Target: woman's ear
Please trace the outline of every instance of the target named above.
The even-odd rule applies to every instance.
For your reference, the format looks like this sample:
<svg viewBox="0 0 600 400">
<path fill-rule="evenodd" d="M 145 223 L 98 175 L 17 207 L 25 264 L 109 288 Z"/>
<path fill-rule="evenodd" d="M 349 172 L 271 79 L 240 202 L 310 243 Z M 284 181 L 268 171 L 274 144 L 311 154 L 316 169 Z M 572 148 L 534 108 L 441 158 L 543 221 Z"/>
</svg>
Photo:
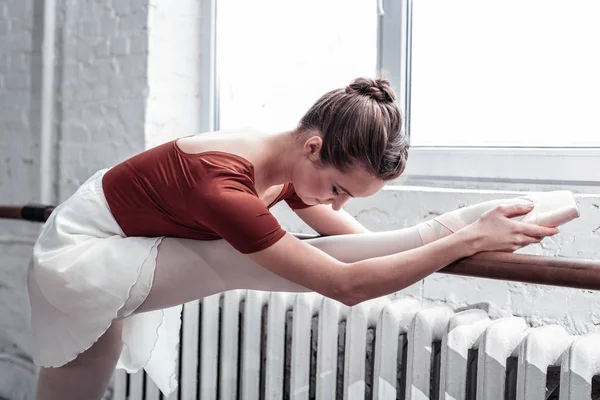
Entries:
<svg viewBox="0 0 600 400">
<path fill-rule="evenodd" d="M 319 162 L 320 158 L 320 153 L 322 146 L 322 138 L 319 136 L 312 136 L 306 140 L 304 144 L 303 151 L 304 155 L 309 158 L 312 162 Z"/>
</svg>

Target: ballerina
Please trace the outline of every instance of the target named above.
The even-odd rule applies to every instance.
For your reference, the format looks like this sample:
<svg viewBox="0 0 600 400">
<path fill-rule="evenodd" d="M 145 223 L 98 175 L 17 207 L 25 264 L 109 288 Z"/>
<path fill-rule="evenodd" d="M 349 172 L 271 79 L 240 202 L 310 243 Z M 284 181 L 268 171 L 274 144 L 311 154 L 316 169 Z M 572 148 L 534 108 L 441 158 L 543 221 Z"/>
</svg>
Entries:
<svg viewBox="0 0 600 400">
<path fill-rule="evenodd" d="M 275 291 L 314 291 L 349 305 L 401 290 L 456 260 L 483 251 L 512 251 L 557 233 L 557 226 L 579 215 L 571 193 L 559 192 L 488 202 L 456 210 L 413 227 L 386 232 L 371 233 L 341 209 L 348 198 L 370 196 L 405 170 L 408 148 L 396 99 L 387 81 L 359 78 L 346 87 L 328 92 L 311 107 L 294 130 L 275 134 L 252 132 L 219 132 L 181 138 L 145 151 L 109 169 L 98 172 L 52 212 L 35 245 L 28 278 L 34 344 L 33 359 L 40 366 L 37 399 L 101 399 L 116 365 L 133 373 L 143 367 L 167 397 L 176 387 L 176 353 L 182 303 L 231 289 L 251 289 Z M 268 208 L 282 200 L 323 237 L 302 241 L 284 231 Z"/>
</svg>

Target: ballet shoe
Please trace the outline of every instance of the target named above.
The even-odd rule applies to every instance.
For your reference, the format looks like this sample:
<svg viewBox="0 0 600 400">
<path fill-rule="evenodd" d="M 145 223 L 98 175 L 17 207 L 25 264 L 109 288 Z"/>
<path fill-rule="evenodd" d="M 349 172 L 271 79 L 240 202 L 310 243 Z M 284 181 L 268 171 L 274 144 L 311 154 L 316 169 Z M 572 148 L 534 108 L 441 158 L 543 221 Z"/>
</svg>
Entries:
<svg viewBox="0 0 600 400">
<path fill-rule="evenodd" d="M 514 219 L 547 227 L 555 228 L 579 217 L 580 213 L 575 199 L 571 191 L 564 190 L 541 193 L 536 193 L 516 198 L 505 200 L 506 204 L 524 204 L 533 203 L 535 208 L 524 216 L 515 217 Z M 446 236 L 465 227 L 468 223 L 460 219 L 453 213 L 446 213 L 417 225 L 418 230 L 423 244 L 427 244 Z"/>
<path fill-rule="evenodd" d="M 521 218 L 521 221 L 554 228 L 564 224 L 580 216 L 580 212 L 572 192 L 565 190 L 561 191 L 555 191 L 543 193 L 537 193 L 521 197 L 534 204 L 533 210 Z"/>
</svg>

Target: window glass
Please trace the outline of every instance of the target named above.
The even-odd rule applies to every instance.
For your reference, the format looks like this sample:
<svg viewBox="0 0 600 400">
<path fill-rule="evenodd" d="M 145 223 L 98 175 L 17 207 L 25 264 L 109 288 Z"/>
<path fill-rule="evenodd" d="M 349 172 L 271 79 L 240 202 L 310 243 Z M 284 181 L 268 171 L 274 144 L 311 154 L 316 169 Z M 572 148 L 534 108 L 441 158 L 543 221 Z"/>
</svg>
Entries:
<svg viewBox="0 0 600 400">
<path fill-rule="evenodd" d="M 425 0 L 413 2 L 412 29 L 411 106 L 411 145 L 416 146 L 512 146 L 535 147 L 599 147 L 600 141 L 600 1 L 592 0 L 510 0 L 494 1 L 468 0 Z"/>
<path fill-rule="evenodd" d="M 293 129 L 301 117 L 318 98 L 330 90 L 345 86 L 353 79 L 360 76 L 375 76 L 377 45 L 377 5 L 376 1 L 354 0 L 306 0 L 293 2 L 278 0 L 219 0 L 217 11 L 217 52 L 219 83 L 219 103 L 220 129 L 236 129 L 244 127 L 271 130 Z"/>
</svg>

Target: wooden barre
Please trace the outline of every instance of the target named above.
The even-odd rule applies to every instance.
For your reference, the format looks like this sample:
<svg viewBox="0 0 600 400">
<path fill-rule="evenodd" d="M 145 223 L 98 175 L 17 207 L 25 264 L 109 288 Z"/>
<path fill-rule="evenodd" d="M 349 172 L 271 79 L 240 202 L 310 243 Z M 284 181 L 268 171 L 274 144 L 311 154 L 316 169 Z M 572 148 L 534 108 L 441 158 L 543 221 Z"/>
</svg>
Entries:
<svg viewBox="0 0 600 400">
<path fill-rule="evenodd" d="M 24 206 L 0 206 L 0 218 L 11 219 L 18 219 L 37 222 L 45 222 L 48 218 L 55 207 L 50 205 L 34 204 L 28 204 Z"/>
<path fill-rule="evenodd" d="M 502 280 L 593 290 L 600 290 L 600 261 L 568 258 L 562 258 L 499 252 L 483 252 L 470 257 L 456 261 L 438 272 L 442 273 L 456 275 Z M 0 218 L 45 222 L 55 207 L 49 205 L 29 204 L 25 206 L 0 206 Z M 315 238 L 315 235 L 293 234 L 302 239 Z"/>
<path fill-rule="evenodd" d="M 600 261 L 569 258 L 552 257 L 499 252 L 482 252 L 470 257 L 456 261 L 438 272 L 449 274 L 538 284 L 594 290 L 600 290 Z"/>
</svg>

